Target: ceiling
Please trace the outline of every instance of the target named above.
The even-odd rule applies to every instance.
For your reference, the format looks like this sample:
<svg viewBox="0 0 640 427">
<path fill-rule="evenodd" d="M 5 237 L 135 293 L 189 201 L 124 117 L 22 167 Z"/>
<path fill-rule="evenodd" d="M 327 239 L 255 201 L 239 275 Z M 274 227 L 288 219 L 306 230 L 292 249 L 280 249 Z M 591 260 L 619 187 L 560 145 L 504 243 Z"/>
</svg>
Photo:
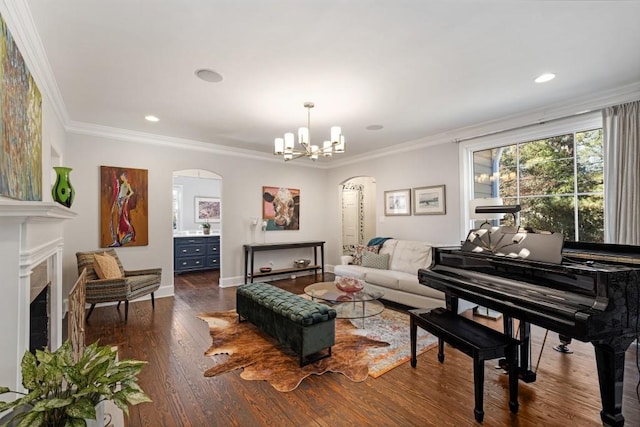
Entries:
<svg viewBox="0 0 640 427">
<path fill-rule="evenodd" d="M 273 151 L 273 139 L 306 124 L 305 100 L 316 103 L 311 113 L 311 140 L 320 143 L 329 136 L 329 126 L 340 125 L 346 137 L 348 158 L 520 114 L 640 82 L 640 1 L 613 1 L 311 0 L 185 0 L 26 0 L 70 122 L 155 134 L 266 153 Z M 193 72 L 202 68 L 213 69 L 224 77 L 218 84 L 198 80 Z M 553 81 L 538 85 L 532 80 L 546 71 L 558 75 Z M 156 124 L 143 120 L 148 113 L 161 118 Z M 383 125 L 381 130 L 366 130 L 370 125 Z"/>
</svg>

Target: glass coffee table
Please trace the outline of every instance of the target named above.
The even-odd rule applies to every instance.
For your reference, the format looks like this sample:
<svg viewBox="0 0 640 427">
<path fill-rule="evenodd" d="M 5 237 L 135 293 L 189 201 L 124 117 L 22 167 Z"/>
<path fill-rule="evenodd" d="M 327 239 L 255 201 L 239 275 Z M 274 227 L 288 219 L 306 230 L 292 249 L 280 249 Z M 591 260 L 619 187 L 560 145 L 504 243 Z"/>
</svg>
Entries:
<svg viewBox="0 0 640 427">
<path fill-rule="evenodd" d="M 384 296 L 384 292 L 374 291 L 368 291 L 365 289 L 358 292 L 346 292 L 342 291 L 336 287 L 335 282 L 320 282 L 308 286 L 304 288 L 304 292 L 315 300 L 319 300 L 326 303 L 336 310 L 337 318 L 352 319 L 362 319 L 362 326 L 364 329 L 364 322 L 367 317 L 371 317 L 380 314 L 384 309 L 384 305 L 378 300 Z"/>
</svg>

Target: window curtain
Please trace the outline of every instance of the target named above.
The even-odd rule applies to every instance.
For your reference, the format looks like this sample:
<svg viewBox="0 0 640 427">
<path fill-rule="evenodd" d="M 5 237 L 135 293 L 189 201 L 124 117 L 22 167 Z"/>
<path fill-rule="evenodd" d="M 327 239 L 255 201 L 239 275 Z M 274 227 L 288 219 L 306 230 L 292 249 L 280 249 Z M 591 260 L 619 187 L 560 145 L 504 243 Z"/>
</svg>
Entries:
<svg viewBox="0 0 640 427">
<path fill-rule="evenodd" d="M 620 244 L 640 245 L 640 100 L 629 103 L 603 109 L 603 139 L 605 155 L 604 169 L 605 175 L 605 242 Z"/>
</svg>

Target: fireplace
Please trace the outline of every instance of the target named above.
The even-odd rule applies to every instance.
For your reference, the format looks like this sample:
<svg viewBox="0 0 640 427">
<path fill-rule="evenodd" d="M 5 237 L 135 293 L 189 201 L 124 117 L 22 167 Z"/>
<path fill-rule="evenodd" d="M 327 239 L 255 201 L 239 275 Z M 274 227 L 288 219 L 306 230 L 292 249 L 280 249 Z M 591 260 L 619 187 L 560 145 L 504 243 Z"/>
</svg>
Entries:
<svg viewBox="0 0 640 427">
<path fill-rule="evenodd" d="M 35 354 L 36 350 L 42 350 L 46 347 L 49 347 L 49 285 L 47 284 L 31 302 L 30 307 L 30 315 L 29 320 L 30 326 L 29 351 Z"/>
<path fill-rule="evenodd" d="M 38 311 L 46 313 L 47 326 L 33 325 L 36 330 L 46 333 L 48 346 L 56 350 L 62 343 L 62 320 L 63 314 L 62 273 L 63 237 L 64 232 L 63 221 L 75 217 L 75 213 L 64 207 L 52 202 L 21 202 L 0 198 L 0 323 L 6 326 L 0 332 L 3 350 L 0 354 L 0 384 L 8 387 L 13 390 L 23 390 L 20 366 L 23 354 L 30 349 L 32 323 L 40 322 L 31 320 L 32 296 L 46 299 L 45 303 L 38 303 Z M 43 288 L 46 292 L 41 296 Z"/>
<path fill-rule="evenodd" d="M 50 286 L 48 262 L 44 261 L 33 268 L 31 276 L 30 287 L 30 310 L 29 323 L 30 327 L 29 350 L 34 354 L 37 349 L 41 350 L 45 347 L 50 347 L 49 337 L 50 333 L 49 328 L 50 306 L 49 308 L 50 298 Z"/>
</svg>

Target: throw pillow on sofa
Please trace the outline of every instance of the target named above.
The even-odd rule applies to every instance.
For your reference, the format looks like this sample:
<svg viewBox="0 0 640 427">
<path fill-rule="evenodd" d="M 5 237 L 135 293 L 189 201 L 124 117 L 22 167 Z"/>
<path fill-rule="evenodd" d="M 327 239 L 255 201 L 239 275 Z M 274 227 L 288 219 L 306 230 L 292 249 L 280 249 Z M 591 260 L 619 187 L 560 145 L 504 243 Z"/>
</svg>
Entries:
<svg viewBox="0 0 640 427">
<path fill-rule="evenodd" d="M 375 254 L 371 252 L 364 252 L 362 259 L 362 266 L 367 267 L 379 269 L 388 269 L 389 261 L 389 254 Z"/>
<path fill-rule="evenodd" d="M 353 254 L 353 259 L 352 264 L 357 265 L 362 265 L 362 261 L 363 253 L 368 252 L 378 254 L 380 247 L 379 245 L 371 246 L 357 245 Z"/>
</svg>

